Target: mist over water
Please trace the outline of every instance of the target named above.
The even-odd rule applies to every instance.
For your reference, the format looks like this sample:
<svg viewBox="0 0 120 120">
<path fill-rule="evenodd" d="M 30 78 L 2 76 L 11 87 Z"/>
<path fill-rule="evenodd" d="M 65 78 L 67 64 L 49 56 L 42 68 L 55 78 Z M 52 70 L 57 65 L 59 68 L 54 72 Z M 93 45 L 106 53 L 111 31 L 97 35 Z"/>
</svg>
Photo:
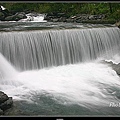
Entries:
<svg viewBox="0 0 120 120">
<path fill-rule="evenodd" d="M 102 60 L 111 61 L 115 63 L 119 63 L 120 57 L 119 53 L 120 47 L 120 30 L 116 27 L 109 27 L 105 28 L 80 29 L 58 30 L 31 31 L 17 32 L 7 32 L 0 33 L 0 72 L 0 90 L 4 91 L 9 96 L 13 97 L 14 101 L 25 101 L 29 104 L 25 106 L 35 105 L 27 109 L 32 109 L 32 113 L 29 110 L 29 114 L 59 114 L 84 114 L 86 110 L 86 114 L 97 111 L 98 112 L 94 114 L 118 114 L 120 111 L 115 110 L 114 112 L 110 105 L 111 102 L 118 103 L 120 102 L 120 79 L 116 72 L 112 68 L 106 64 L 101 62 Z M 80 112 L 74 113 L 74 110 L 79 111 L 80 108 Z M 21 105 L 23 110 L 26 107 Z M 56 104 L 59 108 L 59 111 L 56 107 Z M 62 110 L 66 110 L 66 112 L 62 112 Z M 38 113 L 33 113 L 35 110 Z M 54 111 L 50 111 L 51 108 Z M 44 111 L 41 113 L 42 109 Z"/>
</svg>

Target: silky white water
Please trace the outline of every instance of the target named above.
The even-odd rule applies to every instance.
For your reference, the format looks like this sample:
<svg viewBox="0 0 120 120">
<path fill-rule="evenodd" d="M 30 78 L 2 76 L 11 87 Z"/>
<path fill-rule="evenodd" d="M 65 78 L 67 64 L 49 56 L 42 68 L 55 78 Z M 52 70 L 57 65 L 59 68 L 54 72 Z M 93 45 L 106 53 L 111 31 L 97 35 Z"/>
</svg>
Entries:
<svg viewBox="0 0 120 120">
<path fill-rule="evenodd" d="M 85 62 L 97 59 L 99 57 L 101 57 L 109 59 L 120 51 L 120 32 L 119 28 L 115 27 L 103 27 L 105 28 L 100 27 L 102 28 L 75 29 L 55 30 L 38 30 L 34 31 L 8 32 L 4 32 L 0 33 L 0 52 L 5 56 L 7 60 L 11 62 L 13 66 L 17 69 L 21 71 L 26 70 L 32 70 L 51 67 L 54 66 L 64 65 L 69 64 L 74 64 L 82 62 Z"/>
<path fill-rule="evenodd" d="M 94 62 L 83 63 L 79 64 L 69 65 L 54 67 L 48 69 L 44 69 L 31 71 L 18 72 L 12 71 L 13 74 L 14 72 L 14 76 L 8 77 L 3 78 L 1 82 L 0 83 L 0 89 L 6 93 L 10 96 L 12 96 L 14 100 L 25 100 L 30 102 L 31 101 L 32 103 L 32 96 L 36 94 L 43 94 L 47 93 L 46 95 L 50 96 L 59 103 L 62 104 L 76 104 L 87 107 L 91 105 L 104 106 L 109 106 L 110 102 L 118 102 L 119 100 L 117 97 L 117 93 L 120 89 L 120 79 L 119 77 L 114 70 L 110 67 L 97 61 L 92 61 Z M 11 73 L 7 71 L 5 72 L 9 74 L 7 75 L 11 75 Z M 2 62 L 6 62 L 4 59 Z M 8 81 L 3 83 L 2 81 Z"/>
<path fill-rule="evenodd" d="M 120 47 L 120 41 L 119 29 L 115 27 L 111 28 L 101 28 L 87 29 L 77 30 L 79 29 L 64 30 L 42 31 L 16 32 L 4 33 L 0 33 L 0 49 L 1 53 L 0 58 L 0 90 L 4 91 L 7 95 L 13 97 L 14 101 L 19 101 L 24 100 L 30 103 L 35 104 L 39 104 L 37 96 L 39 97 L 39 101 L 42 101 L 41 95 L 48 97 L 60 104 L 67 106 L 76 104 L 89 109 L 90 108 L 109 107 L 111 102 L 118 103 L 120 102 L 120 78 L 114 70 L 107 64 L 100 61 L 104 60 L 109 61 L 113 61 L 113 63 L 119 63 L 120 57 L 119 53 Z"/>
</svg>

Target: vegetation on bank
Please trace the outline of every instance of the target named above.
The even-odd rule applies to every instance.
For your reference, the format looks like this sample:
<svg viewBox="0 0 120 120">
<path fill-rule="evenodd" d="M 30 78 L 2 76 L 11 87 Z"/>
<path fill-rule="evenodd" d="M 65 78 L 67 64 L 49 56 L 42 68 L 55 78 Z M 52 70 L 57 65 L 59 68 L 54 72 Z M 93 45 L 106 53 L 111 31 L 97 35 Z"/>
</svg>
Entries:
<svg viewBox="0 0 120 120">
<path fill-rule="evenodd" d="M 93 3 L 64 3 L 65 2 L 61 3 L 54 2 L 50 3 L 52 2 L 40 3 L 21 3 L 15 2 L 17 3 L 13 2 L 14 3 L 10 2 L 12 3 L 1 3 L 0 5 L 2 5 L 10 11 L 14 12 L 18 11 L 20 12 L 25 11 L 29 11 L 41 13 L 49 13 L 54 12 L 65 13 L 69 16 L 75 15 L 78 14 L 92 14 L 90 15 L 104 14 L 106 15 L 106 19 L 110 20 L 114 20 L 119 21 L 120 19 L 120 3 L 99 2 L 95 3 L 91 2 Z"/>
</svg>

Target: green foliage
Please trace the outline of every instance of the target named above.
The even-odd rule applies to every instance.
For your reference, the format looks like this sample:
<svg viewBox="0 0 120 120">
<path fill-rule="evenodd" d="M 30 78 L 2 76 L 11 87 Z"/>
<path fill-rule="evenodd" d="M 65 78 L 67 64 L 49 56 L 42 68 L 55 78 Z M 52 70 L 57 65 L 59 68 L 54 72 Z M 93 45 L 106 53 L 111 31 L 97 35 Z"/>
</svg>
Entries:
<svg viewBox="0 0 120 120">
<path fill-rule="evenodd" d="M 109 17 L 107 18 L 110 19 L 116 19 L 116 20 L 120 19 L 120 3 L 109 3 L 105 2 L 104 4 L 104 2 L 92 3 L 94 2 L 90 3 L 84 3 L 80 2 L 76 3 L 63 3 L 65 2 L 61 3 L 62 2 L 58 3 L 54 2 L 40 3 L 41 2 L 37 3 L 23 3 L 15 2 L 17 3 L 13 2 L 14 3 L 10 2 L 12 3 L 1 3 L 1 5 L 2 5 L 8 9 L 8 10 L 13 11 L 21 11 L 30 10 L 36 12 L 42 13 L 59 12 L 63 12 L 67 14 L 69 16 L 79 14 L 104 14 Z"/>
</svg>

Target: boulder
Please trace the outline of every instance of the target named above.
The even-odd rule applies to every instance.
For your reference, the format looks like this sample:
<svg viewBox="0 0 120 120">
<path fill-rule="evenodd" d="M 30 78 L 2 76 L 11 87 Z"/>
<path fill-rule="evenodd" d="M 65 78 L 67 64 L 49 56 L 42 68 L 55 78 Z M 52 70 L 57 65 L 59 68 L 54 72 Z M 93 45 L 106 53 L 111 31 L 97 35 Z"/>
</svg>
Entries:
<svg viewBox="0 0 120 120">
<path fill-rule="evenodd" d="M 8 95 L 1 91 L 0 92 L 0 115 L 4 115 L 5 111 L 11 108 L 13 104 L 13 102 L 12 97 L 8 97 Z"/>
<path fill-rule="evenodd" d="M 27 18 L 26 14 L 23 12 L 19 12 L 21 13 L 16 13 L 14 17 L 14 20 L 17 21 L 21 19 L 23 19 Z"/>
<path fill-rule="evenodd" d="M 10 98 L 4 93 L 5 92 L 0 91 L 0 104 L 4 102 Z"/>
<path fill-rule="evenodd" d="M 120 63 L 118 64 L 113 64 L 112 67 L 114 69 L 119 76 L 120 74 Z"/>
<path fill-rule="evenodd" d="M 20 21 L 18 20 L 27 18 L 26 14 L 23 12 L 18 12 L 20 13 L 16 13 L 15 15 L 8 16 L 4 19 L 7 21 Z"/>
<path fill-rule="evenodd" d="M 49 22 L 66 22 L 67 21 L 66 18 L 68 18 L 66 14 L 64 13 L 50 12 L 52 13 L 49 13 L 45 14 L 44 20 L 47 20 Z"/>
<path fill-rule="evenodd" d="M 10 15 L 12 16 L 7 16 L 5 19 L 5 21 L 14 21 L 15 15 Z"/>
<path fill-rule="evenodd" d="M 4 102 L 0 104 L 0 109 L 2 109 L 4 111 L 12 107 L 13 103 L 12 97 L 8 97 L 10 98 Z"/>
</svg>

